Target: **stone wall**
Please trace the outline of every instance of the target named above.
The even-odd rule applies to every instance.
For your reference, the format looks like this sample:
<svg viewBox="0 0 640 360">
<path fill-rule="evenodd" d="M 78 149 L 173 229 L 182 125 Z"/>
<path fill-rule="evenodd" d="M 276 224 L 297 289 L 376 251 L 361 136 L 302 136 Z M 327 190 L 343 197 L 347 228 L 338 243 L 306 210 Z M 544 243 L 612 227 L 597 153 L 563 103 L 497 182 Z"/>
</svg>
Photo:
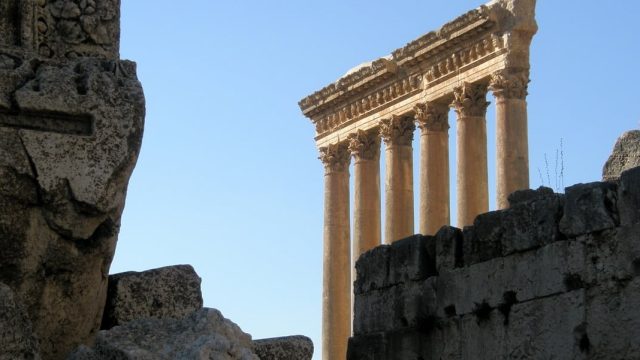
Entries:
<svg viewBox="0 0 640 360">
<path fill-rule="evenodd" d="M 528 190 L 511 194 L 510 208 L 480 215 L 472 225 L 463 229 L 444 227 L 434 236 L 418 235 L 368 251 L 357 262 L 357 279 L 354 286 L 355 298 L 353 336 L 349 342 L 348 359 L 609 359 L 640 359 L 640 250 L 640 167 L 622 173 L 618 181 L 580 184 L 567 188 L 565 194 L 555 194 L 549 189 Z"/>
</svg>

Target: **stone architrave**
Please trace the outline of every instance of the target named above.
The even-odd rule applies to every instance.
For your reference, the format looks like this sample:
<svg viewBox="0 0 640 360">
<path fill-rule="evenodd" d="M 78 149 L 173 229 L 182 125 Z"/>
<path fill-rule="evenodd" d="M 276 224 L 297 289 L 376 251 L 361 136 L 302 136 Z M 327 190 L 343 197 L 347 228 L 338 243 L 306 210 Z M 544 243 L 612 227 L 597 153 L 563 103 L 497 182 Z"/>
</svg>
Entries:
<svg viewBox="0 0 640 360">
<path fill-rule="evenodd" d="M 496 99 L 496 148 L 497 160 L 496 164 L 497 198 L 497 208 L 502 209 L 509 207 L 508 196 L 515 191 L 529 188 L 528 132 L 527 109 L 526 97 L 529 80 L 528 70 L 513 71 L 508 68 L 497 72 L 492 75 L 489 88 L 493 93 Z"/>
<path fill-rule="evenodd" d="M 383 119 L 380 123 L 380 134 L 386 145 L 386 171 L 385 190 L 386 194 L 385 221 L 385 243 L 388 244 L 414 234 L 413 166 L 413 153 L 412 144 L 415 127 L 414 120 L 409 117 L 392 116 L 391 118 Z"/>
<path fill-rule="evenodd" d="M 119 0 L 70 1 L 2 0 L 0 17 L 0 191 L 0 281 L 11 287 L 26 309 L 39 342 L 43 359 L 62 360 L 78 344 L 91 342 L 99 328 L 106 296 L 109 269 L 116 245 L 129 177 L 136 163 L 141 143 L 145 110 L 144 95 L 136 74 L 136 63 L 119 60 Z"/>
<path fill-rule="evenodd" d="M 452 104 L 457 114 L 457 193 L 458 205 L 457 212 L 459 228 L 472 224 L 476 216 L 489 211 L 488 190 L 486 111 L 489 103 L 486 99 L 487 87 L 481 84 L 473 84 L 466 83 L 454 89 L 454 100 Z"/>
<path fill-rule="evenodd" d="M 320 148 L 320 159 L 324 165 L 325 171 L 324 213 L 323 280 L 323 307 L 322 318 L 323 359 L 328 360 L 345 358 L 348 339 L 351 333 L 351 275 L 350 236 L 349 191 L 349 169 L 350 153 L 346 143 L 339 143 Z"/>
<path fill-rule="evenodd" d="M 448 118 L 449 107 L 445 104 L 432 102 L 424 104 L 417 104 L 414 108 L 416 122 L 421 131 L 420 144 L 420 233 L 427 235 L 434 235 L 441 227 L 450 223 L 449 155 L 448 131 L 449 127 Z"/>
</svg>

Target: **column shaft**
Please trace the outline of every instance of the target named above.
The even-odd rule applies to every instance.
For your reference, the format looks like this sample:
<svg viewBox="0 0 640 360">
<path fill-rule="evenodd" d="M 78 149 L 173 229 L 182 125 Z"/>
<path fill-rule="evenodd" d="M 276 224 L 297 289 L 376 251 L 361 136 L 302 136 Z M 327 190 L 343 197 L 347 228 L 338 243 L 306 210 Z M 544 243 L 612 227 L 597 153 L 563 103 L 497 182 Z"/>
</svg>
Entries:
<svg viewBox="0 0 640 360">
<path fill-rule="evenodd" d="M 415 126 L 411 118 L 394 117 L 383 120 L 380 125 L 381 135 L 386 145 L 386 168 L 385 191 L 386 200 L 385 209 L 385 243 L 389 244 L 393 242 L 414 234 L 413 168 L 413 154 L 412 143 Z"/>
<path fill-rule="evenodd" d="M 458 205 L 457 214 L 459 227 L 472 225 L 476 216 L 489 210 L 488 201 L 487 139 L 486 126 L 486 109 L 489 104 L 486 100 L 486 86 L 465 83 L 463 86 L 456 88 L 454 92 L 455 98 L 453 105 L 458 115 L 457 126 L 457 189 Z"/>
<path fill-rule="evenodd" d="M 496 164 L 497 178 L 497 208 L 503 209 L 508 207 L 508 197 L 513 191 L 529 188 L 528 132 L 526 94 L 528 81 L 528 71 L 521 71 L 513 73 L 504 70 L 493 75 L 490 87 L 496 98 L 496 132 L 497 160 Z"/>
<path fill-rule="evenodd" d="M 359 131 L 350 137 L 349 149 L 354 158 L 354 220 L 352 245 L 354 266 L 359 256 L 363 253 L 381 244 L 380 182 L 380 166 L 379 159 L 380 141 L 376 134 Z"/>
<path fill-rule="evenodd" d="M 429 103 L 416 106 L 416 120 L 421 130 L 420 151 L 420 232 L 426 235 L 433 235 L 444 225 L 450 225 L 450 196 L 449 173 L 448 114 L 448 109 L 446 105 Z"/>
<path fill-rule="evenodd" d="M 349 201 L 349 175 L 348 171 L 349 155 L 345 145 L 339 144 L 320 149 L 322 159 L 325 165 L 324 231 L 323 262 L 323 307 L 322 330 L 323 360 L 342 359 L 346 357 L 347 343 L 351 333 L 351 275 Z"/>
</svg>

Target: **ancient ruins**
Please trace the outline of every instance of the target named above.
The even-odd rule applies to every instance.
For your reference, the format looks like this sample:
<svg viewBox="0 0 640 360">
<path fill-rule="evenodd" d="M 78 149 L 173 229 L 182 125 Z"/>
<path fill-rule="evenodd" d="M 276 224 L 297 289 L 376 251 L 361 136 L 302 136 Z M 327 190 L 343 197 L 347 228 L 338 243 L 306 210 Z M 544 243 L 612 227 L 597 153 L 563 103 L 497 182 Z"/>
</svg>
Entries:
<svg viewBox="0 0 640 360">
<path fill-rule="evenodd" d="M 537 28 L 535 17 L 535 0 L 496 0 L 471 11 L 382 58 L 355 68 L 337 81 L 300 101 L 301 110 L 316 126 L 316 141 L 325 170 L 324 268 L 323 307 L 323 359 L 344 358 L 351 329 L 351 303 L 352 263 L 364 252 L 380 244 L 381 204 L 379 164 L 381 142 L 385 143 L 385 218 L 384 243 L 388 244 L 414 234 L 414 192 L 412 144 L 416 123 L 420 130 L 419 232 L 426 235 L 433 235 L 442 226 L 450 223 L 449 184 L 448 114 L 450 106 L 457 112 L 457 218 L 459 227 L 471 225 L 475 217 L 489 210 L 486 124 L 487 92 L 492 91 L 496 101 L 497 155 L 497 204 L 500 209 L 508 206 L 507 196 L 513 191 L 529 188 L 529 177 L 526 97 L 529 80 L 529 46 Z M 354 157 L 354 181 L 353 238 L 351 234 L 349 204 L 349 168 L 351 157 Z"/>
<path fill-rule="evenodd" d="M 0 9 L 0 205 L 0 281 L 10 287 L 23 302 L 32 323 L 44 359 L 62 359 L 80 343 L 91 341 L 99 329 L 106 297 L 109 266 L 114 255 L 129 177 L 135 165 L 142 140 L 145 104 L 142 88 L 136 76 L 136 63 L 119 59 L 119 1 L 65 1 L 3 0 Z"/>
<path fill-rule="evenodd" d="M 109 276 L 109 268 L 115 251 L 129 178 L 135 166 L 141 145 L 145 114 L 145 98 L 136 74 L 136 63 L 119 59 L 120 19 L 120 0 L 1 0 L 0 9 L 0 360 L 103 360 L 170 359 L 311 360 L 314 346 L 309 338 L 298 336 L 255 341 L 216 309 L 203 308 L 199 277 L 191 266 L 176 266 L 135 273 L 131 272 Z"/>
</svg>

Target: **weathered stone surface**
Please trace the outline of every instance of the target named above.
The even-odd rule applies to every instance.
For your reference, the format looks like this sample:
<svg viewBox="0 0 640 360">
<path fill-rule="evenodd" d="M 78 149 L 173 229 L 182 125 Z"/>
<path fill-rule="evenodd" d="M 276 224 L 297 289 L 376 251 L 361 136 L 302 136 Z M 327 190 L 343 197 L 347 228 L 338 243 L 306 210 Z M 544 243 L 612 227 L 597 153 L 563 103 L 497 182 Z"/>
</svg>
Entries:
<svg viewBox="0 0 640 360">
<path fill-rule="evenodd" d="M 435 286 L 437 278 L 433 277 L 426 280 L 416 281 L 411 281 L 356 296 L 354 307 L 353 334 L 357 335 L 373 333 L 381 331 L 392 331 L 408 329 L 421 329 L 428 328 L 432 322 L 431 316 L 435 314 L 436 298 Z"/>
<path fill-rule="evenodd" d="M 519 190 L 512 193 L 508 196 L 509 207 L 513 207 L 521 204 L 525 204 L 540 200 L 544 200 L 554 196 L 554 193 L 552 189 L 547 187 L 542 186 L 535 190 L 533 189 L 529 189 Z"/>
<path fill-rule="evenodd" d="M 558 240 L 561 236 L 558 225 L 563 214 L 564 198 L 561 194 L 555 194 L 547 188 L 543 188 L 536 190 L 528 190 L 516 192 L 510 197 L 511 205 L 508 209 L 486 213 L 477 217 L 472 228 L 466 228 L 463 247 L 463 256 L 465 265 L 471 265 L 475 263 L 489 260 L 493 258 L 533 249 Z"/>
<path fill-rule="evenodd" d="M 20 47 L 43 58 L 56 58 L 71 59 L 88 56 L 115 59 L 119 58 L 120 20 L 120 0 L 57 0 L 45 1 L 3 0 L 0 6 L 0 46 L 13 47 Z"/>
<path fill-rule="evenodd" d="M 181 319 L 146 319 L 133 321 L 121 326 L 99 332 L 94 346 L 90 348 L 83 345 L 72 353 L 68 360 L 163 360 L 184 359 L 207 360 L 260 360 L 253 351 L 251 336 L 245 333 L 235 324 L 229 320 L 224 318 L 218 310 L 204 308 Z"/>
<path fill-rule="evenodd" d="M 12 360 L 21 359 L 38 360 L 40 359 L 38 342 L 33 334 L 31 323 L 20 301 L 9 287 L 4 284 L 0 283 L 0 360 Z"/>
<path fill-rule="evenodd" d="M 356 263 L 356 270 L 357 276 L 354 283 L 354 293 L 359 294 L 387 286 L 388 282 L 389 269 L 391 246 L 387 245 L 382 245 L 362 254 Z"/>
<path fill-rule="evenodd" d="M 40 343 L 43 358 L 60 360 L 79 343 L 90 341 L 99 327 L 106 294 L 108 270 L 114 253 L 128 181 L 136 162 L 142 137 L 144 116 L 144 98 L 134 63 L 118 60 L 119 22 L 119 0 L 82 0 L 31 1 L 5 0 L 0 8 L 9 12 L 0 14 L 0 35 L 3 39 L 0 53 L 0 185 L 0 280 L 12 288 L 24 303 Z"/>
<path fill-rule="evenodd" d="M 311 360 L 314 349 L 313 342 L 308 337 L 302 336 L 287 336 L 289 337 L 284 337 L 265 339 L 261 339 L 253 341 L 254 351 L 260 360 Z"/>
<path fill-rule="evenodd" d="M 127 272 L 109 276 L 108 294 L 101 328 L 106 329 L 132 321 L 145 318 L 180 318 L 202 308 L 203 304 L 200 286 L 201 280 L 191 265 L 177 265 L 140 272 Z"/>
<path fill-rule="evenodd" d="M 423 280 L 430 276 L 435 274 L 435 240 L 432 236 L 415 235 L 395 242 L 391 245 L 391 251 L 388 284 L 394 284 L 403 283 L 414 280 Z"/>
<path fill-rule="evenodd" d="M 552 297 L 539 299 L 526 303 L 514 305 L 510 313 L 508 330 L 509 334 L 504 352 L 508 359 L 586 359 L 588 352 L 580 348 L 583 336 L 582 330 L 585 320 L 585 294 L 583 289 Z M 490 357 L 482 357 L 482 359 L 494 359 Z"/>
<path fill-rule="evenodd" d="M 600 182 L 585 184 L 579 184 L 566 188 L 566 200 L 564 214 L 560 222 L 560 231 L 568 237 L 576 236 L 592 232 L 613 228 L 619 224 L 619 216 L 617 206 L 617 187 L 616 183 Z"/>
<path fill-rule="evenodd" d="M 630 282 L 609 282 L 589 290 L 587 294 L 587 301 L 586 326 L 583 330 L 583 335 L 588 341 L 589 359 L 600 360 L 610 359 L 614 360 L 631 359 L 636 359 L 640 357 L 640 343 L 636 340 L 640 334 L 640 316 L 637 315 L 640 308 L 640 278 L 636 278 Z"/>
<path fill-rule="evenodd" d="M 436 270 L 438 273 L 444 270 L 451 270 L 456 267 L 462 266 L 463 262 L 463 234 L 461 230 L 450 226 L 444 226 L 435 234 L 436 250 Z"/>
<path fill-rule="evenodd" d="M 617 141 L 614 146 L 613 151 L 603 168 L 603 181 L 612 181 L 618 179 L 622 172 L 629 169 L 640 166 L 640 130 L 633 130 L 624 133 Z"/>
<path fill-rule="evenodd" d="M 620 223 L 624 226 L 632 225 L 636 223 L 640 223 L 640 167 L 633 168 L 622 173 L 619 181 L 618 198 L 618 208 L 620 216 Z"/>
</svg>

